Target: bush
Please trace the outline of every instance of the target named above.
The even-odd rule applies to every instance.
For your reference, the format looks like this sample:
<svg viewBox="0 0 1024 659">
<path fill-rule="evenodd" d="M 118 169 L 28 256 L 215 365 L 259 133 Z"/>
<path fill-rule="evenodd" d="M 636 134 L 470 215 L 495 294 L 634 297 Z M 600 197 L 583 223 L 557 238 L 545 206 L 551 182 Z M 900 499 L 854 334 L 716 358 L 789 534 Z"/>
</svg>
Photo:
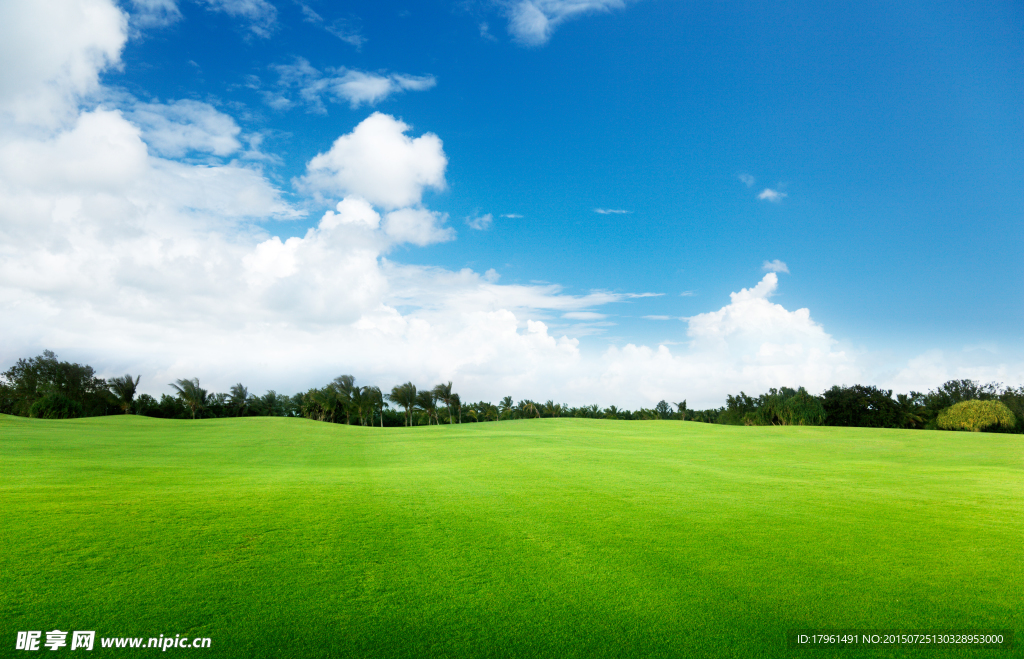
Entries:
<svg viewBox="0 0 1024 659">
<path fill-rule="evenodd" d="M 82 404 L 57 391 L 46 395 L 31 406 L 29 412 L 29 417 L 44 419 L 63 419 L 78 418 L 83 416 L 83 408 Z"/>
<path fill-rule="evenodd" d="M 970 400 L 955 404 L 939 413 L 937 420 L 938 427 L 945 430 L 988 431 L 1011 431 L 1015 429 L 1016 419 L 1014 415 L 1005 404 L 996 400 Z"/>
</svg>

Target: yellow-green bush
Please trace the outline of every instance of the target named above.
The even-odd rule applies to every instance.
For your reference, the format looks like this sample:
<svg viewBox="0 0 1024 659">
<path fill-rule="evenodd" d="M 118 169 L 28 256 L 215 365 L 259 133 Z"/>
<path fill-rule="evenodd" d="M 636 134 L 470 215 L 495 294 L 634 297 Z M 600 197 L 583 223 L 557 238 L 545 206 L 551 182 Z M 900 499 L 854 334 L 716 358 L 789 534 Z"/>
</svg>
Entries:
<svg viewBox="0 0 1024 659">
<path fill-rule="evenodd" d="M 937 418 L 937 427 L 946 430 L 987 431 L 1006 431 L 1014 429 L 1016 422 L 1016 418 L 1006 405 L 997 400 L 971 400 L 958 403 L 940 412 Z"/>
</svg>

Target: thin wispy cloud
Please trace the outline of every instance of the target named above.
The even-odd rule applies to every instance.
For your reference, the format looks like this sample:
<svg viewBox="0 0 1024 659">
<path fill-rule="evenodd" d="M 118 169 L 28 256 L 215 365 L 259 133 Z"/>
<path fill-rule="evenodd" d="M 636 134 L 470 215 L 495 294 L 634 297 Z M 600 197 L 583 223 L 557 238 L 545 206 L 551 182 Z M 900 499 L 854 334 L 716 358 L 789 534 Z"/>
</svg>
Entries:
<svg viewBox="0 0 1024 659">
<path fill-rule="evenodd" d="M 613 209 L 595 208 L 594 211 L 599 214 L 627 214 L 632 213 L 632 211 L 619 209 Z"/>
<path fill-rule="evenodd" d="M 767 272 L 776 272 L 774 273 L 783 272 L 789 274 L 789 270 L 787 264 L 780 260 L 776 259 L 771 261 L 764 261 L 762 269 Z"/>
<path fill-rule="evenodd" d="M 508 29 L 514 40 L 525 46 L 539 46 L 548 42 L 555 28 L 565 21 L 588 14 L 608 11 L 625 7 L 624 0 L 521 0 L 511 5 L 508 10 L 509 25 Z"/>
<path fill-rule="evenodd" d="M 523 218 L 523 215 L 517 214 L 504 214 L 500 216 L 504 218 L 514 219 L 518 219 Z"/>
<path fill-rule="evenodd" d="M 738 174 L 738 179 L 742 182 L 748 187 L 752 187 L 754 184 L 756 179 L 752 175 L 744 173 Z"/>
<path fill-rule="evenodd" d="M 275 65 L 271 67 L 279 76 L 276 89 L 262 91 L 265 103 L 275 109 L 287 109 L 297 102 L 303 102 L 312 113 L 326 114 L 325 100 L 338 103 L 347 103 L 354 109 L 364 105 L 373 106 L 393 95 L 407 91 L 423 91 L 436 87 L 436 79 L 431 75 L 420 76 L 395 73 L 373 73 L 343 67 L 320 70 L 310 64 L 308 60 L 299 57 L 291 64 Z M 293 94 L 298 95 L 298 101 L 292 99 Z"/>
<path fill-rule="evenodd" d="M 489 214 L 472 216 L 466 218 L 466 223 L 471 229 L 480 230 L 486 230 L 490 228 L 493 222 L 493 218 L 492 214 L 488 213 Z"/>
<path fill-rule="evenodd" d="M 576 311 L 562 314 L 562 318 L 566 319 L 586 321 L 592 321 L 603 320 L 607 318 L 607 314 L 603 314 L 594 312 L 582 311 Z"/>
<path fill-rule="evenodd" d="M 758 199 L 768 201 L 774 203 L 779 203 L 788 196 L 787 193 L 768 188 L 766 188 L 758 195 Z"/>
<path fill-rule="evenodd" d="M 695 295 L 695 291 L 689 290 L 688 291 L 684 291 L 680 293 L 680 296 L 687 297 L 693 296 Z"/>
<path fill-rule="evenodd" d="M 162 27 L 172 24 L 181 19 L 182 15 L 176 4 L 175 0 L 131 0 L 130 9 L 130 19 L 133 25 L 142 28 Z"/>
<path fill-rule="evenodd" d="M 641 317 L 644 319 L 653 320 L 671 320 L 672 318 L 671 316 L 661 315 L 646 315 Z"/>
<path fill-rule="evenodd" d="M 269 37 L 276 26 L 277 16 L 277 11 L 275 7 L 265 0 L 203 0 L 210 10 L 222 12 L 230 16 L 248 21 L 249 30 L 258 36 L 265 38 Z"/>
</svg>

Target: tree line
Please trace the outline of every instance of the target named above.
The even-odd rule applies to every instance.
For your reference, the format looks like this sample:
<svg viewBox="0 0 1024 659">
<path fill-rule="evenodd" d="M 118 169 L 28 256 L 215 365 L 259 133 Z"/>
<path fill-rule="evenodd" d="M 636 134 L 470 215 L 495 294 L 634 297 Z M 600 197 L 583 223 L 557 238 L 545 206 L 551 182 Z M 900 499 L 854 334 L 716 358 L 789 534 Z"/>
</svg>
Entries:
<svg viewBox="0 0 1024 659">
<path fill-rule="evenodd" d="M 835 386 L 816 396 L 802 388 L 774 388 L 756 397 L 741 393 L 727 396 L 725 406 L 709 409 L 689 409 L 685 400 L 673 404 L 663 400 L 653 407 L 633 411 L 615 406 L 575 406 L 506 397 L 496 404 L 486 401 L 463 403 L 451 381 L 420 389 L 410 381 L 385 391 L 376 386 L 358 386 L 353 375 L 341 375 L 322 387 L 287 396 L 271 389 L 258 397 L 240 382 L 221 394 L 204 389 L 197 378 L 175 380 L 158 400 L 148 394 L 137 394 L 140 377 L 125 376 L 103 379 L 96 376 L 93 367 L 59 360 L 51 350 L 39 356 L 20 360 L 0 376 L 0 413 L 56 419 L 129 413 L 161 418 L 184 419 L 260 416 L 302 417 L 322 422 L 379 427 L 488 422 L 503 420 L 562 417 L 619 420 L 679 420 L 734 425 L 818 425 L 918 429 L 955 429 L 1024 432 L 1024 389 L 964 379 L 949 381 L 928 393 L 914 392 L 893 396 L 893 391 L 865 385 Z"/>
</svg>

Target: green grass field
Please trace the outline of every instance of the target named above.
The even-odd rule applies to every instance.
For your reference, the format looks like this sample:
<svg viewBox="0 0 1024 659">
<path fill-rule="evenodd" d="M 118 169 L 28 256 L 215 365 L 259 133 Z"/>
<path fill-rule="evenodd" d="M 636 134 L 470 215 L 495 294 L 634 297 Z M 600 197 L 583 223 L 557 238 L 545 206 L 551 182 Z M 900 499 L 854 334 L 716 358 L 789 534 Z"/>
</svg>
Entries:
<svg viewBox="0 0 1024 659">
<path fill-rule="evenodd" d="M 751 657 L 1024 656 L 1024 436 L 1012 435 L 832 428 L 741 428 L 678 422 L 627 422 L 556 419 L 408 429 L 358 428 L 293 419 L 166 421 L 130 416 L 53 422 L 0 416 L 0 656 L 36 656 L 13 650 L 19 630 L 95 630 L 98 636 L 210 636 L 211 649 L 168 649 L 167 655 L 219 657 Z M 787 629 L 828 627 L 871 629 L 1013 629 L 1019 637 L 1013 650 L 892 649 L 786 650 Z M 97 640 L 95 655 L 152 656 L 160 650 L 101 649 Z"/>
</svg>

